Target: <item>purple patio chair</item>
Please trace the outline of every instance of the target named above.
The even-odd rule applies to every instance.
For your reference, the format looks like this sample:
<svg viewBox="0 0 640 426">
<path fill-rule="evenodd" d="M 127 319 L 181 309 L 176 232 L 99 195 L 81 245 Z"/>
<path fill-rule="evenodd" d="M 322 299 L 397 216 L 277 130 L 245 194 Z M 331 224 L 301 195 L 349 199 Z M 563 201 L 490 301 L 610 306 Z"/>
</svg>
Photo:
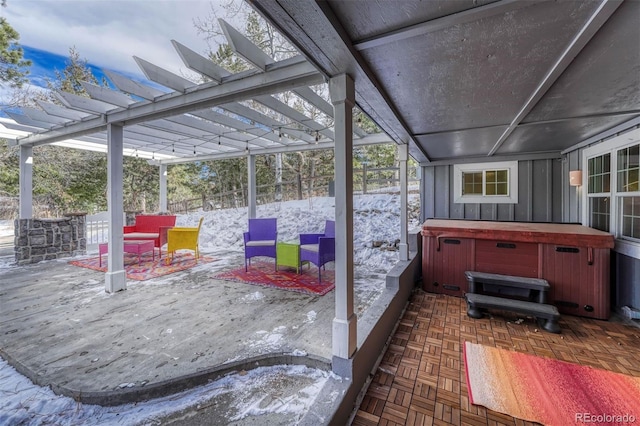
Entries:
<svg viewBox="0 0 640 426">
<path fill-rule="evenodd" d="M 327 220 L 325 224 L 325 230 L 323 234 L 300 234 L 300 258 L 301 262 L 308 261 L 314 263 L 318 268 L 318 274 L 319 284 L 321 281 L 321 269 L 324 269 L 324 265 L 329 262 L 335 261 L 335 221 Z"/>
<path fill-rule="evenodd" d="M 249 219 L 248 223 L 249 231 L 244 233 L 245 263 L 245 271 L 247 271 L 248 266 L 252 257 L 262 256 L 276 258 L 277 224 L 277 218 L 263 218 L 259 219 Z"/>
</svg>

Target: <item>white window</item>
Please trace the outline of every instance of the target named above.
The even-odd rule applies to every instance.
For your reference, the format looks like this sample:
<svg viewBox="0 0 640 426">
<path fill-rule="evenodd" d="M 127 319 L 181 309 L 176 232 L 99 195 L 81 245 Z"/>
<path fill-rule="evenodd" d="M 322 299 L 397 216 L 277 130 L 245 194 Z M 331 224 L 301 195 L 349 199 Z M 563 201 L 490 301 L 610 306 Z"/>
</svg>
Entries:
<svg viewBox="0 0 640 426">
<path fill-rule="evenodd" d="M 586 207 L 583 222 L 587 225 L 614 234 L 617 239 L 616 250 L 640 259 L 640 129 L 636 129 L 587 149 L 583 153 L 586 166 L 587 186 L 585 195 Z"/>
<path fill-rule="evenodd" d="M 518 202 L 518 161 L 510 161 L 508 162 L 478 163 L 454 165 L 454 203 L 512 203 L 514 204 Z"/>
</svg>

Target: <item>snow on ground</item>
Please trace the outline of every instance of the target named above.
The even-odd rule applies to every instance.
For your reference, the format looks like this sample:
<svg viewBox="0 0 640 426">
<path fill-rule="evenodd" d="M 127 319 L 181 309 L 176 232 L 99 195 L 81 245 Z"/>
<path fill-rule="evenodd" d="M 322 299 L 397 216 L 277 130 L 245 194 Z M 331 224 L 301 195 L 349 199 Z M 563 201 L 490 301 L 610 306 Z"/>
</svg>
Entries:
<svg viewBox="0 0 640 426">
<path fill-rule="evenodd" d="M 207 385 L 169 396 L 148 401 L 143 403 L 106 407 L 78 403 L 71 398 L 57 396 L 48 388 L 37 386 L 20 374 L 0 358 L 0 425 L 120 425 L 157 424 L 159 419 L 175 412 L 204 404 L 213 398 L 227 396 L 231 402 L 227 413 L 229 421 L 237 421 L 249 416 L 257 416 L 268 413 L 287 414 L 298 420 L 305 414 L 328 379 L 335 376 L 328 372 L 303 366 L 284 366 L 262 367 L 229 375 Z M 287 381 L 302 380 L 304 387 L 293 394 L 286 392 Z"/>
<path fill-rule="evenodd" d="M 13 220 L 0 220 L 0 237 L 14 236 L 14 225 Z"/>
<path fill-rule="evenodd" d="M 381 194 L 354 196 L 354 263 L 373 272 L 386 272 L 398 261 L 398 252 L 373 247 L 374 242 L 392 243 L 399 238 L 400 216 L 400 199 L 399 195 Z M 335 208 L 334 197 L 318 197 L 307 200 L 293 201 L 257 206 L 257 217 L 276 217 L 278 221 L 278 241 L 296 241 L 300 233 L 319 233 L 324 230 L 325 220 L 335 218 Z M 196 226 L 200 217 L 204 217 L 200 238 L 201 252 L 206 253 L 222 249 L 243 253 L 243 233 L 247 227 L 247 208 L 230 209 L 209 211 L 177 216 L 176 226 Z M 418 203 L 417 195 L 411 194 L 410 203 Z M 416 218 L 409 224 L 410 228 L 419 226 Z"/>
<path fill-rule="evenodd" d="M 141 403 L 110 407 L 95 406 L 78 403 L 67 397 L 56 396 L 50 389 L 36 386 L 0 358 L 0 424 L 22 424 L 26 425 L 59 424 L 89 425 L 98 424 L 135 424 L 152 422 L 157 418 L 197 405 L 218 395 L 228 394 L 231 400 L 230 415 L 234 420 L 267 413 L 293 414 L 299 418 L 303 416 L 315 399 L 330 374 L 321 370 L 298 366 L 262 367 L 248 372 L 231 375 L 205 386 L 167 397 Z M 375 194 L 354 196 L 354 260 L 357 268 L 368 273 L 365 278 L 357 279 L 355 284 L 362 297 L 376 298 L 380 293 L 385 274 L 398 260 L 398 252 L 374 247 L 374 242 L 383 242 L 383 248 L 399 238 L 400 216 L 400 199 L 398 195 Z M 325 220 L 335 218 L 334 198 L 327 197 L 257 206 L 257 217 L 278 217 L 278 240 L 283 241 L 295 241 L 299 233 L 318 233 L 323 231 Z M 228 251 L 243 252 L 243 235 L 247 222 L 247 208 L 239 208 L 194 213 L 177 217 L 177 226 L 196 226 L 200 217 L 204 217 L 199 241 L 202 253 L 218 253 Z M 268 401 L 263 398 L 270 393 L 255 391 L 263 388 L 271 391 L 278 380 L 295 377 L 308 379 L 308 386 L 294 395 L 287 395 Z M 259 335 L 249 345 L 270 347 L 283 338 L 282 330 L 277 328 Z M 13 221 L 0 221 L 0 236 L 13 234 Z M 0 269 L 14 267 L 12 256 L 0 256 Z M 244 302 L 259 300 L 265 296 L 258 291 L 246 296 Z M 317 312 L 309 311 L 306 322 L 314 322 Z M 410 229 L 419 226 L 418 217 L 409 220 Z M 410 205 L 417 206 L 417 195 L 409 195 Z M 163 280 L 154 280 L 154 285 L 162 285 Z M 206 263 L 197 268 L 207 268 Z"/>
</svg>

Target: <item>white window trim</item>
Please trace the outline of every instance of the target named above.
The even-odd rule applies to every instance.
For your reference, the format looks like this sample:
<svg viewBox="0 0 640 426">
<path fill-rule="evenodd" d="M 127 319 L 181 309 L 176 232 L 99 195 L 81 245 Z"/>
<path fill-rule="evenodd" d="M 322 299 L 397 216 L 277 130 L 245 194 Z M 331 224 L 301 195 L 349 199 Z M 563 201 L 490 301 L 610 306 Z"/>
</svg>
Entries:
<svg viewBox="0 0 640 426">
<path fill-rule="evenodd" d="M 470 203 L 493 204 L 518 204 L 518 161 L 504 161 L 502 162 L 492 162 L 464 164 L 458 164 L 454 165 L 454 175 L 453 179 L 454 189 L 454 203 Z M 507 196 L 493 195 L 462 195 L 462 174 L 468 172 L 479 172 L 489 170 L 502 170 L 507 168 L 509 187 Z"/>
<path fill-rule="evenodd" d="M 614 251 L 618 252 L 640 260 L 640 243 L 620 236 L 619 228 L 620 212 L 619 199 L 617 189 L 617 151 L 626 147 L 640 143 L 640 129 L 635 129 L 588 148 L 584 149 L 582 153 L 582 162 L 584 170 L 583 174 L 582 209 L 582 223 L 587 226 L 590 226 L 589 196 L 588 191 L 588 159 L 609 153 L 611 154 L 610 177 L 610 189 L 609 196 L 611 201 L 610 224 L 610 232 L 616 239 Z M 630 196 L 636 193 L 629 193 Z"/>
</svg>

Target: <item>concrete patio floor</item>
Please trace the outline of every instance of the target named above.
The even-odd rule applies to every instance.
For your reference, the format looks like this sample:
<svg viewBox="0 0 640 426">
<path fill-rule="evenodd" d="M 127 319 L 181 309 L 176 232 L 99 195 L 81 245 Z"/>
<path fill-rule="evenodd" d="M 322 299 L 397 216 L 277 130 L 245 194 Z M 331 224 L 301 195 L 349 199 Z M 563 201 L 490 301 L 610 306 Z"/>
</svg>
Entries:
<svg viewBox="0 0 640 426">
<path fill-rule="evenodd" d="M 244 264 L 242 253 L 208 253 L 219 260 L 166 276 L 145 281 L 128 281 L 128 290 L 112 294 L 104 293 L 104 273 L 67 264 L 70 258 L 21 267 L 10 267 L 0 271 L 0 355 L 35 383 L 87 403 L 109 405 L 146 400 L 202 384 L 230 371 L 246 370 L 258 366 L 281 364 L 300 364 L 330 370 L 332 321 L 334 316 L 334 291 L 320 297 L 210 278 L 217 272 Z M 356 309 L 364 325 L 367 321 L 367 309 L 384 289 L 384 274 L 362 276 L 356 272 Z M 363 291 L 358 291 L 358 282 L 365 283 Z"/>
</svg>

